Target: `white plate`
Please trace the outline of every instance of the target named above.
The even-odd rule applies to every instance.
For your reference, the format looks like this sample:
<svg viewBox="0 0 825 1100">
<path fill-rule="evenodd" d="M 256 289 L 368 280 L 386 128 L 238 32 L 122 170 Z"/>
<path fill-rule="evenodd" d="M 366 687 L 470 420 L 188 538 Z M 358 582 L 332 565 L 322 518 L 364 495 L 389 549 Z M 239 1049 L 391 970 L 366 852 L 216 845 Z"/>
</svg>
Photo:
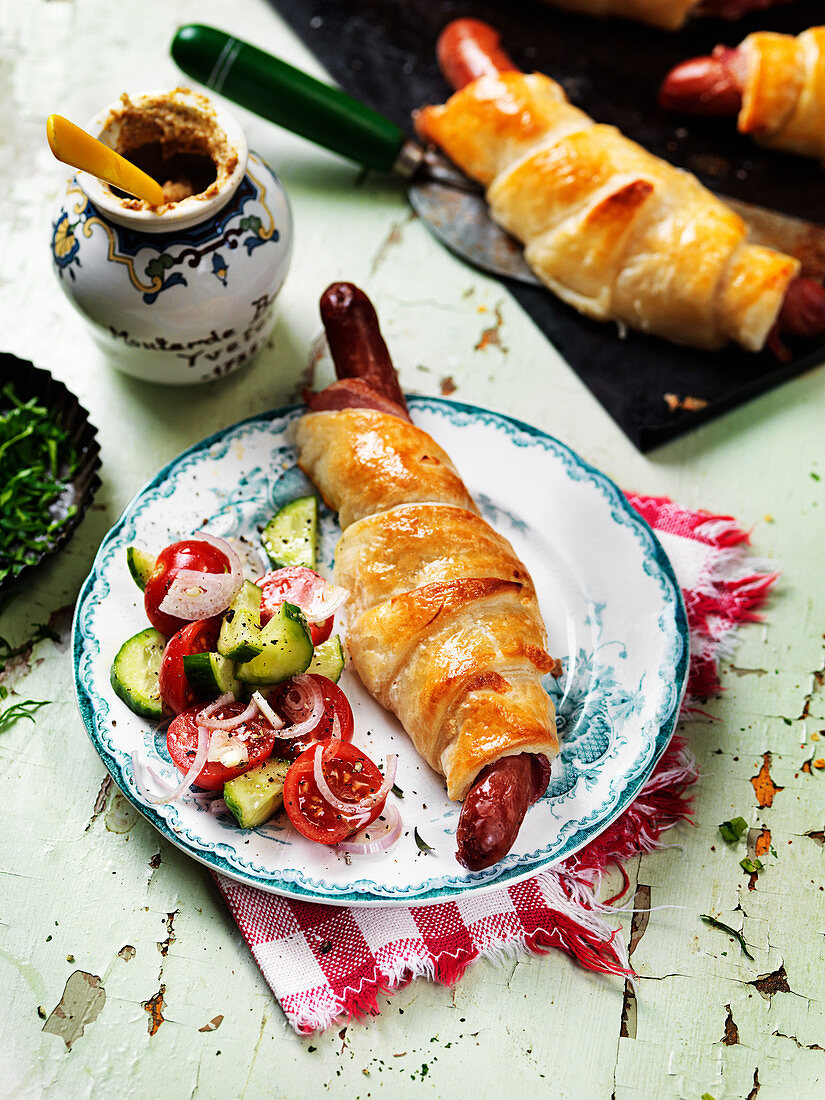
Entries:
<svg viewBox="0 0 825 1100">
<path fill-rule="evenodd" d="M 146 626 L 141 595 L 127 571 L 126 548 L 133 543 L 152 552 L 203 527 L 215 533 L 253 536 L 281 504 L 311 489 L 297 465 L 287 430 L 302 409 L 278 410 L 240 423 L 198 444 L 168 465 L 138 494 L 104 540 L 76 607 L 73 644 L 78 704 L 92 742 L 123 793 L 172 842 L 214 870 L 267 891 L 298 898 L 343 905 L 424 904 L 521 880 L 580 849 L 621 813 L 645 781 L 673 732 L 686 679 L 689 635 L 682 600 L 670 564 L 655 537 L 612 482 L 551 437 L 504 416 L 444 400 L 412 398 L 412 417 L 449 452 L 486 518 L 510 540 L 532 574 L 548 630 L 550 651 L 564 660 L 564 676 L 546 683 L 557 704 L 562 745 L 546 796 L 529 811 L 513 851 L 496 866 L 476 873 L 465 871 L 455 860 L 455 832 L 460 806 L 447 799 L 442 781 L 417 755 L 397 721 L 372 700 L 349 669 L 340 680 L 355 712 L 355 742 L 380 764 L 388 752 L 397 751 L 404 835 L 387 854 L 349 859 L 297 835 L 282 815 L 248 832 L 194 802 L 158 807 L 146 805 L 135 788 L 130 757 L 135 748 L 169 780 L 178 777 L 165 750 L 165 738 L 131 713 L 115 695 L 108 680 L 112 660 L 123 640 Z M 334 515 L 321 508 L 320 570 L 329 572 L 339 531 Z M 413 829 L 434 851 L 419 851 Z"/>
</svg>

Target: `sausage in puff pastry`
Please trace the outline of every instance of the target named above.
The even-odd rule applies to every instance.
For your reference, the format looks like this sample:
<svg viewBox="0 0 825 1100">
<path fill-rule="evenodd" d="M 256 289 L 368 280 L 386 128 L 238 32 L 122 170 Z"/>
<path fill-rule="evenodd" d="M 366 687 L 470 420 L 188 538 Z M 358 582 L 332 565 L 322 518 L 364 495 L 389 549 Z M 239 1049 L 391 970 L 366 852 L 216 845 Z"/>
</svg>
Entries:
<svg viewBox="0 0 825 1100">
<path fill-rule="evenodd" d="M 525 259 L 540 279 L 563 300 L 594 319 L 613 321 L 684 344 L 715 350 L 732 339 L 753 352 L 762 349 L 781 312 L 785 295 L 801 268 L 797 259 L 750 242 L 746 222 L 690 175 L 647 152 L 611 126 L 599 124 L 569 102 L 561 86 L 545 75 L 506 71 L 499 60 L 461 88 L 442 106 L 425 107 L 417 116 L 418 133 L 442 148 L 465 173 L 485 185 L 491 217 L 525 245 Z M 445 28 L 439 44 L 440 57 L 451 56 L 450 41 L 466 58 L 466 27 L 490 29 L 472 20 L 462 20 Z M 461 82 L 461 66 L 454 57 L 446 69 L 454 81 Z"/>
<path fill-rule="evenodd" d="M 495 862 L 510 849 L 527 806 L 547 787 L 548 763 L 558 750 L 553 705 L 541 680 L 556 664 L 546 652 L 546 634 L 531 577 L 507 541 L 485 522 L 449 457 L 429 435 L 401 415 L 388 414 L 380 401 L 359 409 L 340 394 L 340 382 L 328 390 L 309 398 L 310 409 L 297 424 L 295 437 L 299 465 L 315 483 L 327 504 L 338 512 L 343 533 L 335 553 L 335 582 L 349 589 L 347 645 L 353 667 L 370 693 L 397 716 L 421 756 L 446 779 L 449 798 L 465 801 L 459 826 L 459 859 L 474 870 Z M 329 288 L 321 304 L 328 333 L 340 324 L 340 314 L 374 311 L 363 293 L 345 283 Z M 520 787 L 521 811 L 514 816 L 510 804 L 513 784 Z M 340 354 L 335 361 L 340 379 L 358 372 L 341 367 Z"/>
</svg>

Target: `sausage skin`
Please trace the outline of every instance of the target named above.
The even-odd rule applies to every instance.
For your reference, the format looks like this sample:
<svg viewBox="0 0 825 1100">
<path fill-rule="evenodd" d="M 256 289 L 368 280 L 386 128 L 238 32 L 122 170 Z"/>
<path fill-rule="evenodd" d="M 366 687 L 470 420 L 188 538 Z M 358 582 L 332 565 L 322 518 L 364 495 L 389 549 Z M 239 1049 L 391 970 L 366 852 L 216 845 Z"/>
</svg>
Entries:
<svg viewBox="0 0 825 1100">
<path fill-rule="evenodd" d="M 374 307 L 365 293 L 351 283 L 339 282 L 330 285 L 321 297 L 320 311 L 338 379 L 361 379 L 375 391 L 401 409 L 408 418 L 406 402 L 398 380 L 397 374 L 382 336 Z"/>
<path fill-rule="evenodd" d="M 410 421 L 406 407 L 401 407 L 376 389 L 367 380 L 360 378 L 344 378 L 336 381 L 317 393 L 306 391 L 303 396 L 308 407 L 313 411 L 338 411 L 345 408 L 363 408 L 372 409 Z"/>
<path fill-rule="evenodd" d="M 543 794 L 549 781 L 550 769 L 547 759 L 542 755 L 522 753 L 516 756 L 503 757 L 482 770 L 464 800 L 457 829 L 457 859 L 464 866 L 473 871 L 480 870 L 498 862 L 511 850 L 527 810 L 532 803 Z"/>
<path fill-rule="evenodd" d="M 786 293 L 777 323 L 780 333 L 785 336 L 807 339 L 821 337 L 825 332 L 825 288 L 815 280 L 800 275 L 790 284 Z"/>
<path fill-rule="evenodd" d="M 663 108 L 694 115 L 704 115 L 726 117 L 735 117 L 741 108 L 744 79 L 742 68 L 742 56 L 739 50 L 718 45 L 712 55 L 693 58 L 681 63 L 668 73 L 659 89 L 659 103 Z"/>
<path fill-rule="evenodd" d="M 440 34 L 436 46 L 437 58 L 442 74 L 454 90 L 459 90 L 481 76 L 507 71 L 517 71 L 518 67 L 501 47 L 499 33 L 490 25 L 479 20 L 463 18 L 448 23 Z"/>
</svg>

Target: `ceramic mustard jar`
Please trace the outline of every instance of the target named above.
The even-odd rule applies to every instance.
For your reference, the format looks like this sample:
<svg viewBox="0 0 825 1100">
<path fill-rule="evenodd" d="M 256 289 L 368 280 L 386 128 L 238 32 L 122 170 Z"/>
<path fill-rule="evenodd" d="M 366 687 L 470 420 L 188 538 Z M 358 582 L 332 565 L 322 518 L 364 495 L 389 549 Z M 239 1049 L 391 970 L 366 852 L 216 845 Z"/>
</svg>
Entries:
<svg viewBox="0 0 825 1100">
<path fill-rule="evenodd" d="M 52 223 L 51 254 L 66 296 L 91 323 L 95 336 L 114 368 L 147 381 L 172 384 L 205 382 L 228 374 L 246 364 L 261 347 L 274 323 L 273 304 L 289 268 L 293 236 L 291 211 L 285 189 L 273 171 L 249 148 L 238 121 L 207 97 L 185 89 L 122 98 L 99 114 L 86 129 L 161 183 L 166 201 L 158 207 L 131 197 L 87 173 L 77 171 L 60 199 Z"/>
</svg>

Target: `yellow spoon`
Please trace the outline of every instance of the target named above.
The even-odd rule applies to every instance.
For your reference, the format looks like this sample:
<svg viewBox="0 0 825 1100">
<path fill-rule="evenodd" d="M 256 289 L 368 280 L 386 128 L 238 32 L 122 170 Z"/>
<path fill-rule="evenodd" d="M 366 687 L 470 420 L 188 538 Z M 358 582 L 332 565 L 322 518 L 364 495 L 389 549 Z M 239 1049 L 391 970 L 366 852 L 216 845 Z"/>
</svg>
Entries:
<svg viewBox="0 0 825 1100">
<path fill-rule="evenodd" d="M 52 152 L 57 159 L 73 167 L 87 172 L 152 205 L 162 205 L 165 201 L 162 187 L 147 174 L 120 155 L 62 116 L 53 113 L 46 122 L 47 139 Z"/>
</svg>

